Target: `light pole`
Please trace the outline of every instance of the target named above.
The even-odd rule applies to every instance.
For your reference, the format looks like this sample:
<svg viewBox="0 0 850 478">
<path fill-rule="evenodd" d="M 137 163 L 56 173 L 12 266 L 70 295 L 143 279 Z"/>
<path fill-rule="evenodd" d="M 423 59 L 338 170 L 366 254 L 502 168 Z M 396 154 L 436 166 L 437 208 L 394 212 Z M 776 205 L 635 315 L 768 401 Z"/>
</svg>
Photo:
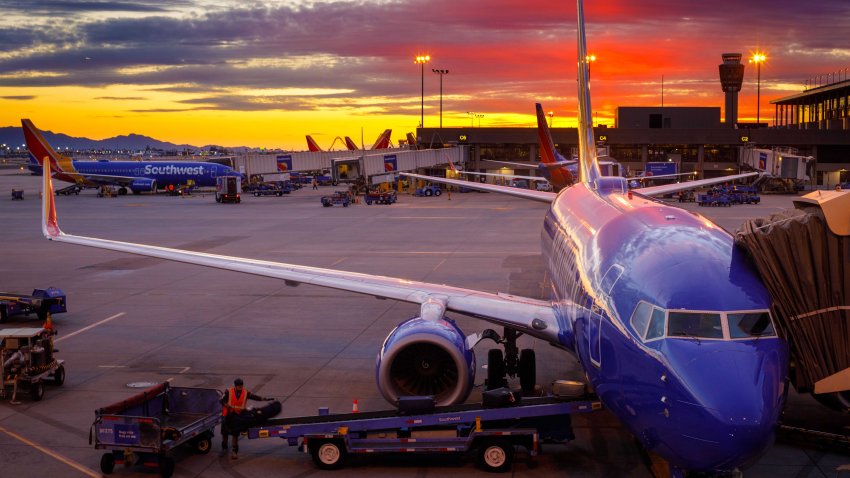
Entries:
<svg viewBox="0 0 850 478">
<path fill-rule="evenodd" d="M 484 114 L 477 114 L 474 116 L 478 118 L 478 126 L 480 129 L 481 125 L 481 118 L 485 117 L 484 116 Z"/>
<path fill-rule="evenodd" d="M 751 63 L 755 63 L 757 67 L 757 120 L 756 127 L 758 127 L 760 120 L 760 65 L 766 60 L 766 56 L 762 53 L 757 52 L 753 56 L 750 61 Z"/>
<path fill-rule="evenodd" d="M 470 117 L 471 121 L 471 127 L 474 128 L 474 120 L 476 116 L 476 113 L 474 112 L 469 112 L 468 110 L 467 115 L 471 116 Z"/>
<path fill-rule="evenodd" d="M 443 75 L 448 74 L 450 70 L 446 69 L 432 69 L 432 72 L 440 75 L 440 128 L 442 128 L 442 94 L 443 90 L 442 86 L 443 82 Z"/>
<path fill-rule="evenodd" d="M 424 129 L 424 64 L 431 60 L 429 55 L 419 55 L 415 57 L 414 63 L 420 64 L 421 70 L 421 110 L 420 127 Z"/>
<path fill-rule="evenodd" d="M 554 112 L 552 111 L 550 111 L 547 113 L 549 117 L 549 126 L 551 129 L 553 122 L 553 118 Z"/>
</svg>

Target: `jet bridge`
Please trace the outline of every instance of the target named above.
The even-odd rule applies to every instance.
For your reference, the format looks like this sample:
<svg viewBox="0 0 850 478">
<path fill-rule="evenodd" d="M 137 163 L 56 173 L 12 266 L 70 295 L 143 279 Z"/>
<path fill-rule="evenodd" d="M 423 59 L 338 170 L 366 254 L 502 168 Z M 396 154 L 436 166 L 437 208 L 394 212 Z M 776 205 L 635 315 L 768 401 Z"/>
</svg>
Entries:
<svg viewBox="0 0 850 478">
<path fill-rule="evenodd" d="M 737 232 L 736 243 L 748 251 L 774 299 L 773 316 L 781 335 L 789 341 L 794 365 L 792 381 L 798 391 L 814 393 L 816 398 L 833 408 L 850 410 L 850 192 L 816 191 L 794 201 L 796 209 L 787 210 L 769 217 L 750 220 Z"/>
</svg>

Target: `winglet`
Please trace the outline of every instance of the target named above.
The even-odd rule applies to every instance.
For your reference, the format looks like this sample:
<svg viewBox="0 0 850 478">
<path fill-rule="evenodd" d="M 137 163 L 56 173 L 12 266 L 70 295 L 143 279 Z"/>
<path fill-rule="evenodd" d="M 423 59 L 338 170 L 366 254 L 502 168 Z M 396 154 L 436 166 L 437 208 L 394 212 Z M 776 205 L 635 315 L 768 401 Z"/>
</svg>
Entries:
<svg viewBox="0 0 850 478">
<path fill-rule="evenodd" d="M 578 70 L 578 93 L 579 99 L 578 103 L 579 115 L 578 133 L 579 139 L 579 181 L 593 185 L 601 176 L 597 159 L 597 155 L 592 124 L 592 115 L 589 76 L 589 64 L 587 50 L 582 0 L 577 0 Z"/>
<path fill-rule="evenodd" d="M 44 235 L 47 239 L 51 240 L 63 234 L 58 225 L 57 220 L 55 204 L 55 195 L 52 183 L 52 167 L 49 160 L 43 161 L 44 173 L 43 171 L 42 212 L 42 230 Z"/>
</svg>

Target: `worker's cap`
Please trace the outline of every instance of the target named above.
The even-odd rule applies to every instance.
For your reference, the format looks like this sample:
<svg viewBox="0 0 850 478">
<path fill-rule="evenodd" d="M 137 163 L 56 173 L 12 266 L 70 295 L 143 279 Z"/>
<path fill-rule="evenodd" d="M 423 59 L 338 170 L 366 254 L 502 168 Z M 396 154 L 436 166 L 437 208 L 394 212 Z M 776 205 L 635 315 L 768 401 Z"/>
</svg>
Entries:
<svg viewBox="0 0 850 478">
<path fill-rule="evenodd" d="M 234 385 L 237 386 L 243 386 L 244 381 L 240 378 L 236 378 L 234 381 Z"/>
</svg>

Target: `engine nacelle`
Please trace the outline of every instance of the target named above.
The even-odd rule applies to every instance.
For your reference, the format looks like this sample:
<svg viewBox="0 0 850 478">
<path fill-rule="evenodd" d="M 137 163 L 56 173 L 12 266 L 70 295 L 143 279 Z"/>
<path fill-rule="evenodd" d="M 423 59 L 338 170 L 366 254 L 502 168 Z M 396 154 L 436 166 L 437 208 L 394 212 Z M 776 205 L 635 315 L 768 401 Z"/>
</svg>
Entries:
<svg viewBox="0 0 850 478">
<path fill-rule="evenodd" d="M 156 181 L 152 179 L 142 178 L 133 180 L 128 187 L 136 194 L 149 191 L 154 192 L 156 191 Z"/>
<path fill-rule="evenodd" d="M 378 389 L 387 401 L 396 406 L 399 396 L 420 396 L 433 395 L 438 405 L 461 403 L 469 396 L 474 382 L 476 366 L 474 353 L 467 348 L 465 336 L 453 320 L 446 318 L 435 321 L 415 317 L 402 323 L 393 330 L 385 340 L 377 358 L 376 375 Z"/>
</svg>

